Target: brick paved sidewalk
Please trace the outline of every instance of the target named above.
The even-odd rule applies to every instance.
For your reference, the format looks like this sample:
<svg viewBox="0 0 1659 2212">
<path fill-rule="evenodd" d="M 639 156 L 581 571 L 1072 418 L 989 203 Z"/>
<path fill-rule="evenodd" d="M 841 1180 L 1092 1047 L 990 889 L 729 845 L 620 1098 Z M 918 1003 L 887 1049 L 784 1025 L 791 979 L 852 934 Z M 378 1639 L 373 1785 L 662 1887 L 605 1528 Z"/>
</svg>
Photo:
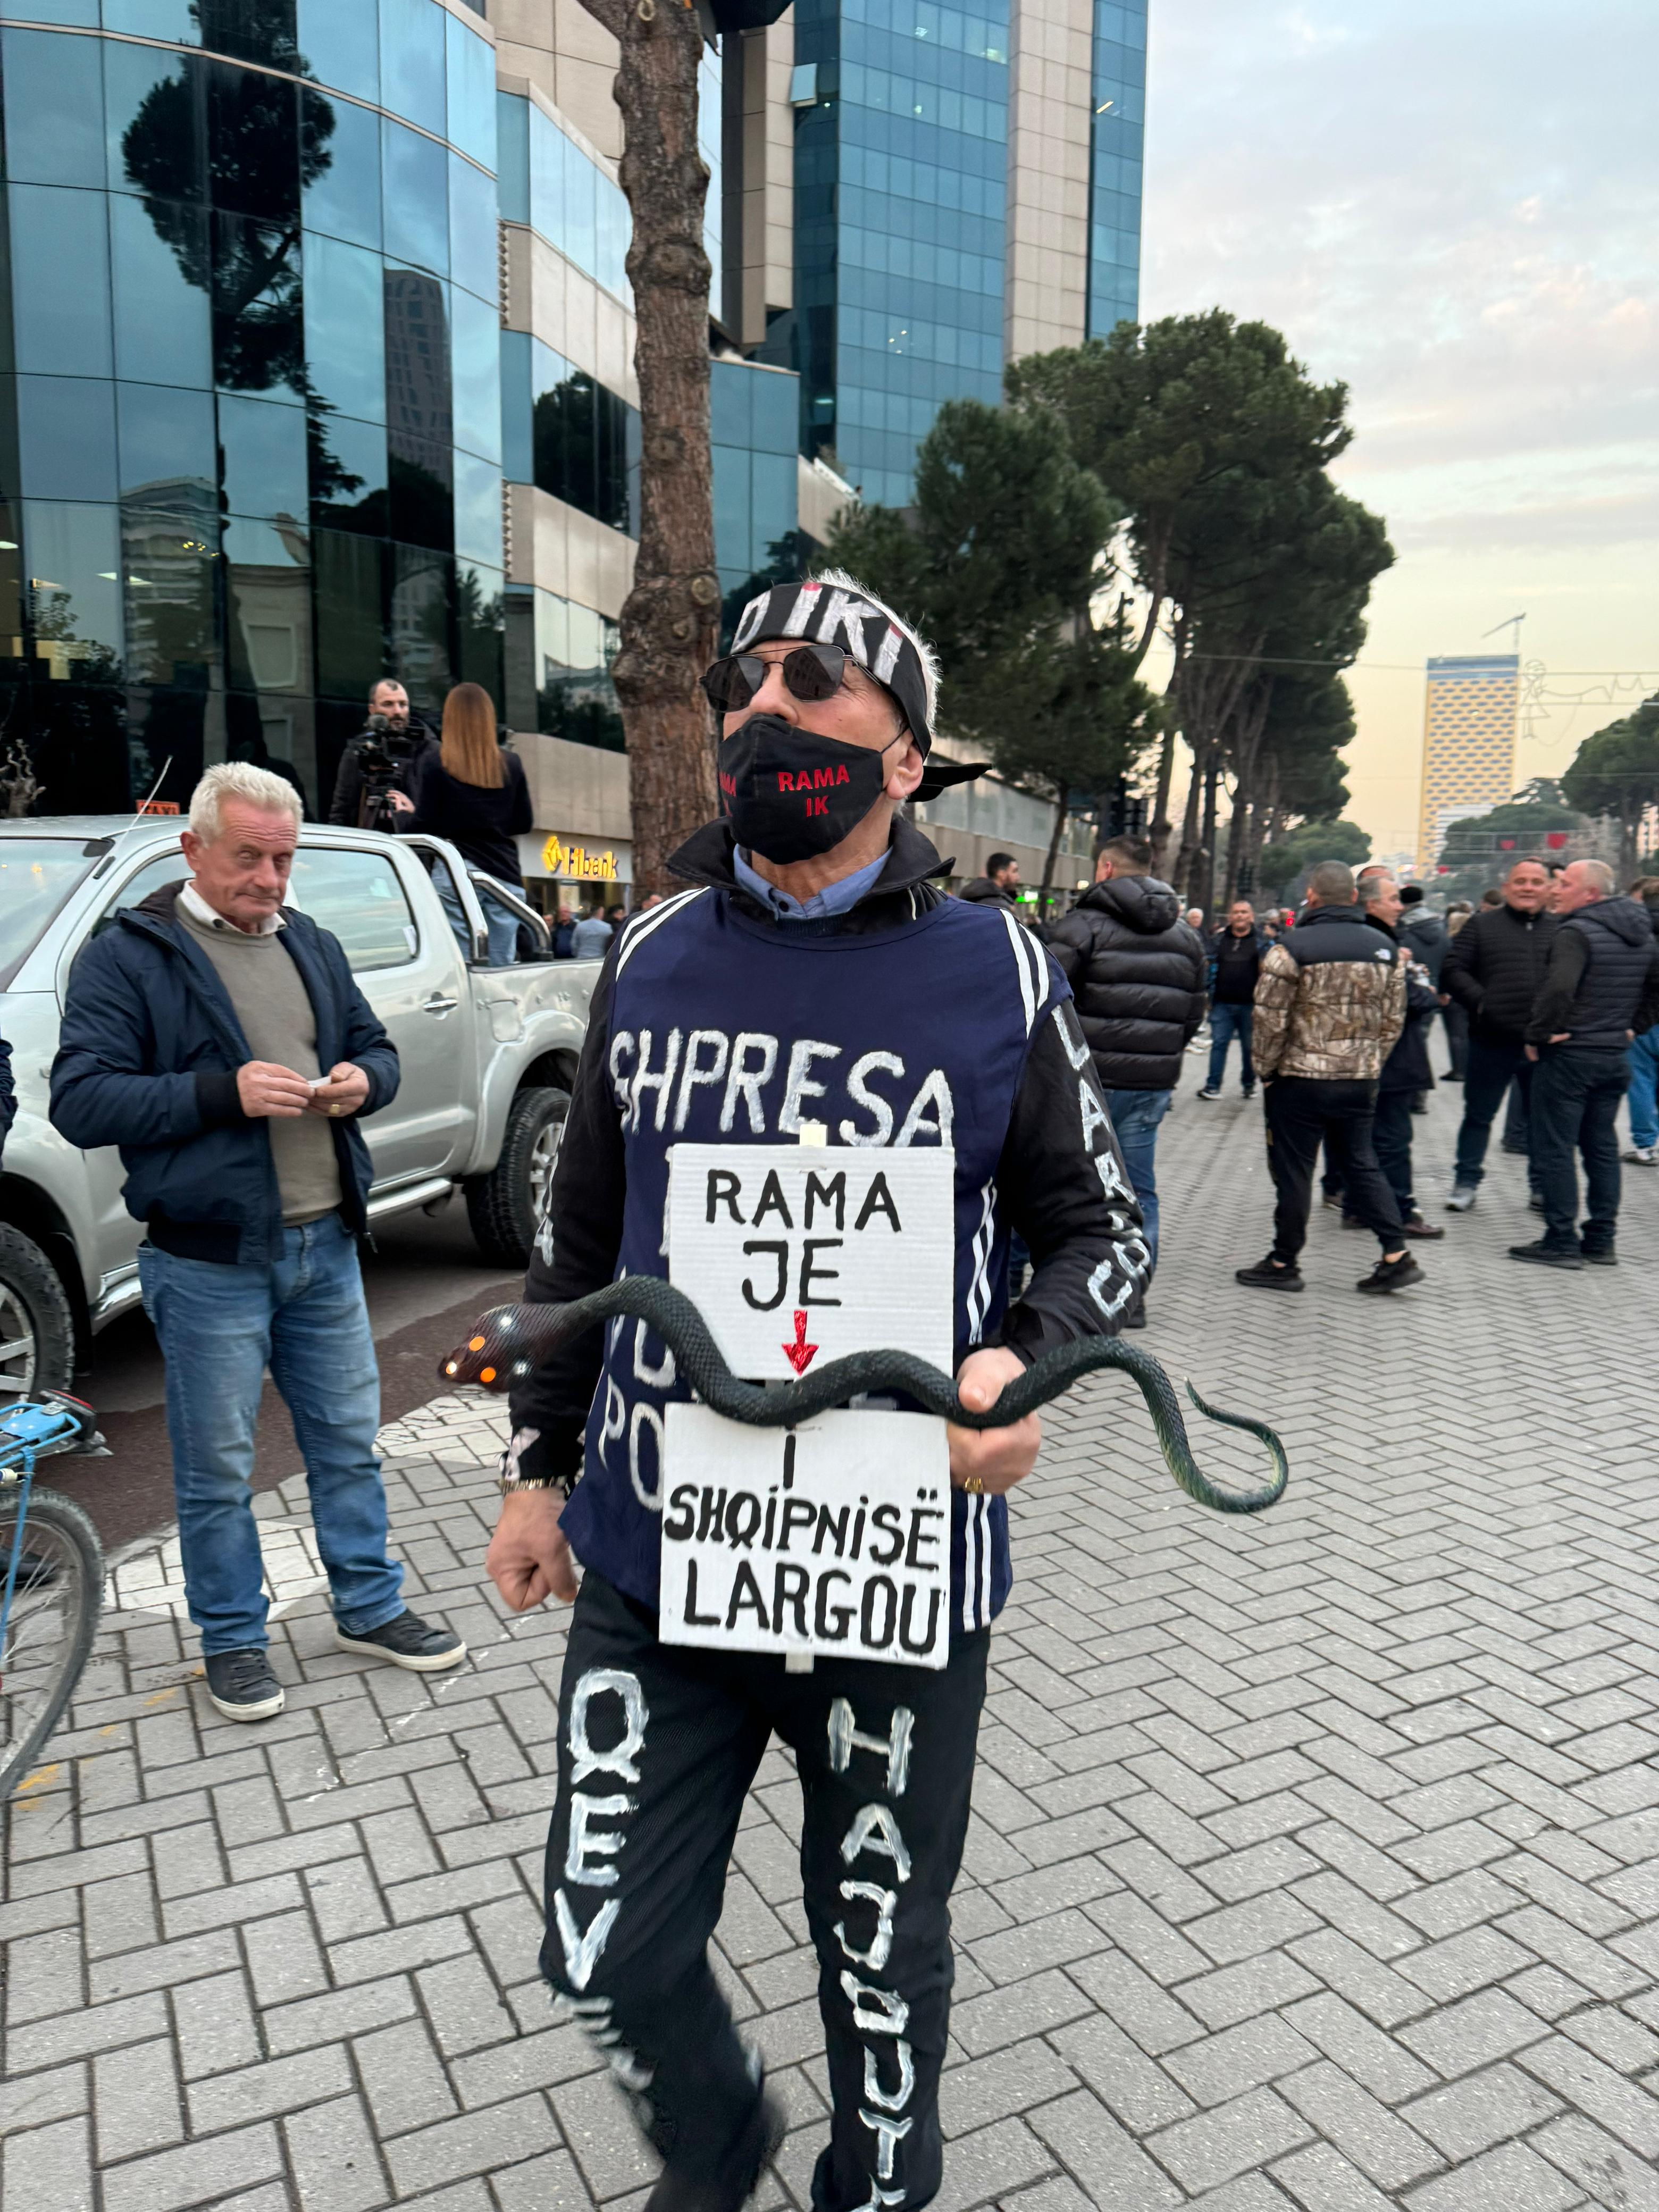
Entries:
<svg viewBox="0 0 1659 2212">
<path fill-rule="evenodd" d="M 1659 1713 L 1655 1695 L 1653 1271 L 1659 1251 L 1659 1176 L 1630 1173 L 1622 1271 L 1565 1277 L 1515 1267 L 1501 1248 L 1533 1231 L 1516 1161 L 1498 1158 L 1478 1209 L 1425 1257 L 1431 1284 L 1381 1307 L 1352 1293 L 1372 1244 L 1316 1220 L 1300 1300 L 1237 1289 L 1230 1271 L 1267 1249 L 1267 1196 L 1255 1113 L 1195 1102 L 1194 1067 L 1162 1140 L 1166 1257 L 1145 1344 L 1223 1404 L 1274 1419 L 1292 1453 L 1292 1492 L 1260 1522 L 1204 1515 L 1169 1483 L 1134 1393 L 1105 1382 L 1066 1401 L 1018 1512 L 1015 1598 L 1000 1621 L 967 1867 L 956 1905 L 960 1958 L 943 2212 L 994 2203 L 1041 2212 L 1080 2208 L 1540 2212 L 1659 2209 Z M 454 2212 L 568 2212 L 635 2203 L 651 2170 L 576 2031 L 553 2021 L 533 1965 L 562 1634 L 557 1613 L 504 1623 L 481 1581 L 496 1412 L 451 1398 L 385 1433 L 392 1515 L 417 1601 L 468 1636 L 472 1664 L 430 1685 L 333 1652 L 298 1485 L 264 1501 L 287 1714 L 258 1730 L 223 1724 L 207 1705 L 179 1613 L 176 1553 L 129 1559 L 72 1722 L 12 1814 L 6 1887 L 4 2212 L 364 2211 L 396 2202 Z M 795 1888 L 793 1778 L 774 1751 L 745 1815 L 720 1940 L 724 1974 L 795 2123 L 761 2206 L 801 2205 L 825 2110 L 812 1965 Z M 1421 1124 L 1419 1195 L 1441 1215 L 1456 1091 Z M 1238 1439 L 1205 1432 L 1206 1463 L 1244 1468 Z"/>
</svg>

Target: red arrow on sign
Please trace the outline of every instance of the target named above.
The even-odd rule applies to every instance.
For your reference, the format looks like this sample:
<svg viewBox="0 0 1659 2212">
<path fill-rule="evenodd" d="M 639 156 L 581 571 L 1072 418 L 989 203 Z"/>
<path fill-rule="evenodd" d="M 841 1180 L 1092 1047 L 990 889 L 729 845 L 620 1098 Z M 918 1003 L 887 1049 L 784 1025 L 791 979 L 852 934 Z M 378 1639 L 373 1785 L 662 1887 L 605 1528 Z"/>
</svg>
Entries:
<svg viewBox="0 0 1659 2212">
<path fill-rule="evenodd" d="M 816 1355 L 819 1346 L 805 1342 L 807 1315 L 805 1310 L 795 1310 L 793 1316 L 795 1334 L 793 1342 L 786 1344 L 781 1347 L 797 1375 L 803 1375 Z"/>
</svg>

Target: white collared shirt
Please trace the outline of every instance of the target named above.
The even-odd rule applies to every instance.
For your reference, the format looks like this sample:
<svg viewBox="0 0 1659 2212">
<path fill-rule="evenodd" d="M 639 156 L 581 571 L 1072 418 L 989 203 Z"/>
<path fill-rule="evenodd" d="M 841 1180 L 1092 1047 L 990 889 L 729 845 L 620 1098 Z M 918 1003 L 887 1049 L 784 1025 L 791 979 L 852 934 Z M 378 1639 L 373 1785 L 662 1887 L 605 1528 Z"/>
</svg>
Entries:
<svg viewBox="0 0 1659 2212">
<path fill-rule="evenodd" d="M 281 910 L 264 915 L 253 931 L 244 931 L 222 915 L 202 897 L 192 881 L 187 881 L 179 895 L 186 909 L 192 918 L 205 927 L 219 931 L 243 934 L 270 935 L 286 927 Z"/>
</svg>

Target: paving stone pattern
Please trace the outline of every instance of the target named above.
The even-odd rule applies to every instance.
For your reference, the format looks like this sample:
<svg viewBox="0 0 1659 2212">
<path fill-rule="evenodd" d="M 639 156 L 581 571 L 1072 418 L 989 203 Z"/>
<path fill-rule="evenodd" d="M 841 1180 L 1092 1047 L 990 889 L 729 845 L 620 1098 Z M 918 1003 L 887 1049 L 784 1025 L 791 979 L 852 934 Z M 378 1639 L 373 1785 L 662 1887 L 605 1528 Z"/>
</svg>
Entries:
<svg viewBox="0 0 1659 2212">
<path fill-rule="evenodd" d="M 1430 1285 L 1381 1306 L 1353 1295 L 1371 1243 L 1318 1218 L 1298 1300 L 1236 1288 L 1230 1270 L 1265 1250 L 1267 1194 L 1255 1112 L 1197 1103 L 1189 1078 L 1162 1141 L 1166 1256 L 1144 1344 L 1226 1405 L 1273 1418 L 1293 1458 L 1290 1496 L 1260 1521 L 1207 1516 L 1172 1488 L 1134 1393 L 1103 1380 L 1051 1416 L 1043 1464 L 1018 1501 L 1015 1598 L 1000 1620 L 957 1924 L 959 1959 L 942 2212 L 997 2203 L 1028 2212 L 1152 2212 L 1194 2202 L 1222 2212 L 1488 2212 L 1659 2209 L 1659 1718 L 1654 1690 L 1652 1263 L 1659 1254 L 1659 1177 L 1631 1173 L 1621 1271 L 1562 1276 L 1515 1267 L 1501 1248 L 1531 1230 L 1516 1162 L 1499 1158 L 1478 1209 L 1425 1257 Z M 331 1651 L 297 1482 L 265 1501 L 289 1711 L 258 1730 L 226 1725 L 208 1707 L 179 1601 L 176 1552 L 130 1559 L 69 1729 L 12 1812 L 5 1892 L 5 2212 L 366 2211 L 396 2202 L 457 2212 L 563 2212 L 637 2203 L 653 2170 L 577 2031 L 553 2018 L 534 1966 L 562 1632 L 557 1613 L 507 1622 L 481 1579 L 498 1409 L 451 1397 L 385 1433 L 392 1520 L 418 1601 L 468 1636 L 473 1660 L 430 1684 Z M 719 1942 L 723 1977 L 787 2103 L 793 2127 L 760 2203 L 805 2206 L 826 2083 L 796 1870 L 793 1775 L 775 1748 L 744 1814 Z M 1424 1196 L 1443 1195 L 1455 1091 L 1419 1126 Z M 1200 1427 L 1203 1457 L 1243 1472 L 1249 1447 Z"/>
</svg>

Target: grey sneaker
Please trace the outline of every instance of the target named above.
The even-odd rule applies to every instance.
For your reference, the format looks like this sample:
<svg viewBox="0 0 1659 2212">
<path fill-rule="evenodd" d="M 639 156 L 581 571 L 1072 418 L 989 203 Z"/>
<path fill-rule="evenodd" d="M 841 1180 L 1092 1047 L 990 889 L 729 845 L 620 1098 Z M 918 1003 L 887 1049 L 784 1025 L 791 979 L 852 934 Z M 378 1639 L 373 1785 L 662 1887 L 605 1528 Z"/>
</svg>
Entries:
<svg viewBox="0 0 1659 2212">
<path fill-rule="evenodd" d="M 1477 1197 L 1477 1187 L 1457 1183 L 1446 1203 L 1447 1210 L 1465 1213 L 1474 1207 Z"/>
<path fill-rule="evenodd" d="M 428 1624 L 407 1609 L 390 1622 L 362 1634 L 349 1634 L 335 1624 L 335 1643 L 343 1650 L 382 1658 L 404 1669 L 422 1673 L 444 1671 L 461 1664 L 468 1650 L 463 1639 L 453 1631 Z"/>
<path fill-rule="evenodd" d="M 205 1669 L 210 1701 L 222 1716 L 236 1723 L 249 1723 L 276 1717 L 284 1710 L 285 1692 L 272 1672 L 264 1650 L 250 1648 L 205 1656 Z"/>
<path fill-rule="evenodd" d="M 1646 1166 L 1659 1166 L 1659 1146 L 1637 1146 L 1625 1152 L 1621 1157 L 1626 1163 Z"/>
</svg>

